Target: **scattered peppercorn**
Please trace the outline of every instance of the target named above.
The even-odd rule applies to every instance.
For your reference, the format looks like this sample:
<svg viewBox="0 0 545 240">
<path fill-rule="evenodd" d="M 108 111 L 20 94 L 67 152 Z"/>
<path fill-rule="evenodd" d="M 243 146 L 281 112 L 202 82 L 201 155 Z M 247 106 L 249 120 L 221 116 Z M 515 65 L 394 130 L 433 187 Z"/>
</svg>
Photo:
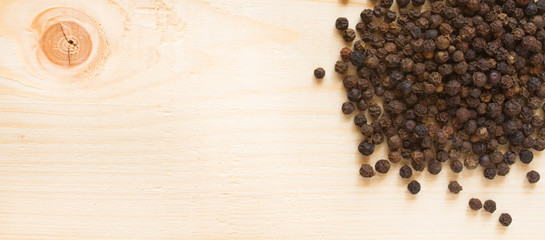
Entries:
<svg viewBox="0 0 545 240">
<path fill-rule="evenodd" d="M 410 178 L 412 175 L 412 169 L 407 165 L 405 165 L 401 167 L 399 173 L 402 178 Z"/>
<path fill-rule="evenodd" d="M 482 208 L 482 204 L 481 200 L 480 200 L 476 198 L 471 198 L 469 201 L 469 205 L 470 209 L 474 210 L 478 210 Z"/>
<path fill-rule="evenodd" d="M 314 76 L 319 79 L 320 79 L 324 78 L 325 74 L 325 70 L 324 69 L 320 67 L 321 68 L 316 68 L 314 71 Z"/>
<path fill-rule="evenodd" d="M 527 178 L 530 183 L 536 183 L 540 180 L 540 176 L 538 172 L 533 170 L 527 173 Z"/>
<path fill-rule="evenodd" d="M 390 168 L 390 164 L 388 160 L 380 160 L 376 162 L 375 166 L 375 170 L 380 173 L 386 174 L 389 170 Z"/>
<path fill-rule="evenodd" d="M 492 200 L 487 200 L 484 202 L 484 206 L 483 206 L 485 211 L 492 213 L 496 210 L 496 202 Z"/>
<path fill-rule="evenodd" d="M 456 181 L 450 181 L 448 187 L 448 188 L 451 193 L 458 194 L 462 189 L 463 191 L 463 187 Z"/>
<path fill-rule="evenodd" d="M 533 153 L 531 151 L 527 150 L 522 150 L 519 155 L 520 159 L 521 162 L 525 164 L 529 164 L 533 159 Z"/>
<path fill-rule="evenodd" d="M 415 180 L 412 180 L 408 185 L 408 189 L 411 194 L 415 194 L 419 193 L 420 189 L 421 191 L 421 186 L 419 182 Z"/>
<path fill-rule="evenodd" d="M 349 23 L 348 19 L 344 17 L 341 17 L 337 19 L 335 23 L 335 27 L 339 30 L 346 30 L 348 28 L 349 24 Z"/>
<path fill-rule="evenodd" d="M 345 114 L 351 114 L 354 110 L 354 104 L 350 102 L 345 102 L 344 104 L 343 102 L 342 108 L 342 112 Z"/>
<path fill-rule="evenodd" d="M 375 174 L 372 166 L 368 164 L 363 164 L 360 168 L 359 172 L 362 177 L 366 178 L 370 178 L 374 176 Z"/>
<path fill-rule="evenodd" d="M 512 216 L 511 218 L 510 214 L 506 213 L 502 213 L 499 218 L 499 220 L 500 224 L 504 226 L 508 226 L 510 225 L 512 221 Z"/>
<path fill-rule="evenodd" d="M 484 169 L 484 177 L 491 180 L 495 178 L 496 174 L 496 169 L 491 167 Z"/>
</svg>

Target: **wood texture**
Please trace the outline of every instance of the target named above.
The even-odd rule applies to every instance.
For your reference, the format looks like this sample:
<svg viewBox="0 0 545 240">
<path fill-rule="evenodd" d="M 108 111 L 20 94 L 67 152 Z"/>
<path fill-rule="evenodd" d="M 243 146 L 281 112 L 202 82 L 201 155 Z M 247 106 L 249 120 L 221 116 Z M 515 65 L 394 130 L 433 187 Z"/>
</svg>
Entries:
<svg viewBox="0 0 545 240">
<path fill-rule="evenodd" d="M 535 169 L 545 174 L 545 163 L 540 153 L 529 166 L 515 165 L 508 176 L 487 182 L 480 171 L 464 171 L 459 177 L 445 170 L 437 176 L 415 174 L 424 188 L 418 196 L 411 196 L 405 191 L 408 181 L 398 178 L 399 165 L 393 167 L 391 174 L 364 181 L 357 173 L 362 162 L 374 163 L 378 157 L 364 158 L 356 152 L 359 136 L 349 117 L 341 115 L 340 106 L 345 98 L 341 83 L 332 66 L 343 43 L 332 23 L 339 16 L 347 16 L 354 24 L 365 5 L 360 1 L 263 0 L 214 1 L 194 0 L 165 1 L 137 0 L 94 1 L 74 0 L 0 0 L 0 186 L 0 239 L 477 239 L 537 239 L 545 237 L 545 189 L 543 181 L 531 187 L 524 178 L 528 170 Z M 54 7 L 78 9 L 95 21 L 89 28 L 105 36 L 104 61 L 92 66 L 54 71 L 55 67 L 37 65 L 38 37 L 30 25 L 39 13 Z M 499 209 L 493 214 L 469 211 L 466 203 L 470 197 L 496 200 Z M 447 182 L 457 178 L 465 189 L 457 196 L 447 193 Z M 497 220 L 501 212 L 510 212 L 514 220 L 509 228 L 500 227 Z M 322 82 L 314 81 L 312 70 L 323 65 L 328 74 Z"/>
</svg>

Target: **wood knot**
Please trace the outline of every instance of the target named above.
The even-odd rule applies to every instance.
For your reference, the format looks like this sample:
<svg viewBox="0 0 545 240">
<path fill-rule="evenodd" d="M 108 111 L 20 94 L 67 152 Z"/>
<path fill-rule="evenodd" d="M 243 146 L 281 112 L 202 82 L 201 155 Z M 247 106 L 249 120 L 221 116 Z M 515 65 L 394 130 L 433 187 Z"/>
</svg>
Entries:
<svg viewBox="0 0 545 240">
<path fill-rule="evenodd" d="M 75 22 L 67 21 L 63 21 L 52 25 L 44 31 L 39 41 L 40 47 L 46 57 L 53 63 L 60 66 L 69 67 L 78 65 L 87 60 L 90 56 L 93 45 L 90 35 L 82 26 Z"/>
</svg>

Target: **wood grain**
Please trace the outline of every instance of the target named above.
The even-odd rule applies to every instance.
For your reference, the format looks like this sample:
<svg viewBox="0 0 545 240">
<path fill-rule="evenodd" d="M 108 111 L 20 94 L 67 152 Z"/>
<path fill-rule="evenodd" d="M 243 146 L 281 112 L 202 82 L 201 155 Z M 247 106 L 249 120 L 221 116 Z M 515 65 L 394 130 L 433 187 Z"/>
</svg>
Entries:
<svg viewBox="0 0 545 240">
<path fill-rule="evenodd" d="M 545 163 L 541 154 L 528 166 L 515 165 L 508 176 L 487 182 L 479 171 L 464 171 L 459 177 L 445 171 L 437 176 L 417 174 L 424 188 L 418 196 L 408 196 L 405 187 L 408 182 L 397 177 L 398 164 L 388 176 L 378 176 L 367 182 L 357 175 L 362 162 L 374 163 L 378 157 L 364 158 L 356 152 L 359 136 L 350 119 L 341 114 L 340 106 L 346 96 L 332 66 L 343 43 L 332 25 L 337 16 L 347 16 L 354 24 L 365 4 L 359 1 L 263 0 L 212 1 L 196 0 L 163 1 L 139 0 L 32 0 L 26 1 L 0 0 L 0 196 L 0 239 L 436 239 L 538 239 L 545 236 L 545 188 L 541 182 L 532 186 L 525 181 L 525 173 L 532 168 L 545 173 Z M 52 72 L 34 63 L 39 39 L 30 27 L 35 16 L 52 7 L 76 8 L 96 21 L 96 31 L 104 35 L 108 44 L 103 64 L 78 75 L 68 70 Z M 499 209 L 493 214 L 469 211 L 466 203 L 470 197 L 496 200 Z M 465 188 L 457 197 L 447 193 L 447 182 L 456 178 Z M 496 220 L 502 212 L 510 212 L 514 220 L 509 228 L 502 228 Z M 311 71 L 319 65 L 327 69 L 326 79 L 316 82 Z"/>
</svg>

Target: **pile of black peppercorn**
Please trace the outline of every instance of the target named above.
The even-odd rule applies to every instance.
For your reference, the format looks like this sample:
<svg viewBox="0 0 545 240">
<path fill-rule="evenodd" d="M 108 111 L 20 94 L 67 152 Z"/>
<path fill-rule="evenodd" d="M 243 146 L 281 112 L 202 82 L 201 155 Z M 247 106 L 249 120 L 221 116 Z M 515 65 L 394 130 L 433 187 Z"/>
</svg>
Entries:
<svg viewBox="0 0 545 240">
<path fill-rule="evenodd" d="M 348 19 L 343 17 L 337 19 L 335 25 L 343 39 L 353 46 L 340 49 L 340 60 L 335 63 L 335 71 L 343 76 L 343 84 L 346 89 L 348 101 L 342 104 L 342 113 L 355 114 L 354 122 L 361 130 L 364 139 L 357 148 L 360 153 L 368 157 L 374 153 L 376 145 L 386 142 L 389 149 L 388 160 L 378 160 L 374 168 L 368 164 L 363 164 L 359 171 L 362 177 L 369 178 L 375 176 L 375 172 L 387 173 L 391 164 L 404 163 L 399 173 L 402 178 L 411 178 L 413 171 L 427 171 L 434 175 L 440 173 L 446 163 L 454 173 L 460 173 L 463 169 L 474 170 L 480 165 L 484 170 L 484 178 L 491 179 L 508 174 L 517 157 L 523 164 L 529 164 L 533 159 L 532 150 L 543 151 L 545 147 L 545 119 L 537 113 L 541 107 L 545 112 L 545 71 L 543 71 L 545 43 L 545 0 L 430 0 L 428 10 L 421 9 L 426 0 L 400 0 L 396 0 L 398 11 L 392 11 L 393 0 L 379 0 L 374 9 L 364 9 L 360 15 L 361 19 L 352 30 Z M 422 186 L 414 179 L 407 187 L 412 194 L 417 194 Z M 539 173 L 530 170 L 527 175 L 528 182 L 535 183 L 539 180 Z M 451 192 L 457 193 L 463 188 L 456 182 L 451 182 L 448 187 Z M 326 74 L 321 68 L 315 71 L 316 77 L 321 78 Z M 502 215 L 503 223 L 512 220 Z M 349 74 L 349 68 L 354 68 L 356 74 Z"/>
</svg>

